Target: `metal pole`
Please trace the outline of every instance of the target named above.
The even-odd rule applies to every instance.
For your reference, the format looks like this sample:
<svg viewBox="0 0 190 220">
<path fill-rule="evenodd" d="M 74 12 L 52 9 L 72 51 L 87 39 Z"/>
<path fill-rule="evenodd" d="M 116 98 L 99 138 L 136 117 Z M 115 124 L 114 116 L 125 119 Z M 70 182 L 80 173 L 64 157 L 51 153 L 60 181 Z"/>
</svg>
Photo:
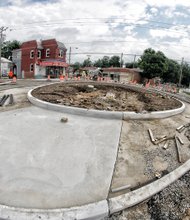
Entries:
<svg viewBox="0 0 190 220">
<path fill-rule="evenodd" d="M 183 57 L 181 63 L 180 72 L 179 83 L 179 87 L 181 87 L 182 76 L 183 70 L 183 65 L 184 59 Z"/>
<path fill-rule="evenodd" d="M 135 67 L 136 55 L 136 53 L 134 56 L 133 67 L 134 68 Z"/>
<path fill-rule="evenodd" d="M 1 66 L 1 53 L 2 49 L 3 37 L 3 32 L 7 30 L 9 28 L 7 27 L 1 27 L 0 30 L 0 79 L 2 77 Z"/>
<path fill-rule="evenodd" d="M 70 66 L 71 58 L 71 46 L 69 49 L 69 64 Z"/>
<path fill-rule="evenodd" d="M 123 53 L 121 53 L 120 62 L 120 67 L 122 67 L 123 57 Z"/>
<path fill-rule="evenodd" d="M 1 68 L 1 55 L 2 41 L 2 30 L 0 33 L 0 79 L 2 77 Z M 0 28 L 0 30 L 1 30 L 1 29 Z"/>
</svg>

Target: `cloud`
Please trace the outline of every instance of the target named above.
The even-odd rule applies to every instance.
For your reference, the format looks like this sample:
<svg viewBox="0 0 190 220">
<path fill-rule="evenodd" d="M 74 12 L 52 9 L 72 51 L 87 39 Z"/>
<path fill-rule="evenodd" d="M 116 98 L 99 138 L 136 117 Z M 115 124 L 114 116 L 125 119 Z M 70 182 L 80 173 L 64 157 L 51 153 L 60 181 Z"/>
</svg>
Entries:
<svg viewBox="0 0 190 220">
<path fill-rule="evenodd" d="M 0 3 L 0 7 L 4 7 L 9 6 L 12 4 L 12 1 L 8 0 L 9 1 L 1 1 Z"/>
<path fill-rule="evenodd" d="M 156 15 L 158 13 L 158 9 L 156 7 L 152 7 L 151 9 L 150 7 L 150 12 L 154 15 Z"/>
<path fill-rule="evenodd" d="M 158 0 L 160 1 L 156 0 L 145 0 L 146 3 L 151 6 L 158 7 L 163 7 L 167 6 L 168 7 L 173 7 L 171 8 L 178 6 L 178 5 L 188 7 L 190 7 L 190 1 L 188 0 L 182 0 L 184 1 L 178 0 Z"/>
<path fill-rule="evenodd" d="M 143 53 L 144 48 L 156 46 L 155 48 L 162 49 L 173 56 L 178 56 L 184 53 L 184 47 L 179 47 L 176 51 L 165 44 L 161 45 L 165 40 L 171 43 L 177 42 L 190 38 L 190 30 L 189 25 L 190 17 L 189 13 L 190 7 L 190 1 L 168 0 L 117 0 L 58 0 L 8 0 L 0 3 L 0 22 L 3 26 L 7 26 L 14 31 L 6 31 L 7 40 L 11 40 L 16 39 L 20 41 L 25 41 L 33 39 L 39 39 L 56 38 L 66 44 L 67 48 L 72 47 L 78 47 L 77 51 L 84 52 L 103 52 L 110 53 L 114 52 L 136 53 Z M 77 55 L 73 58 L 83 59 Z M 96 56 L 91 56 L 92 60 Z"/>
<path fill-rule="evenodd" d="M 175 30 L 175 28 L 171 28 L 167 29 L 151 29 L 150 31 L 150 35 L 155 38 L 157 37 L 161 39 L 167 37 L 176 38 L 174 39 L 178 38 L 179 39 L 183 37 L 187 37 L 188 35 L 188 33 L 187 32 L 179 31 Z"/>
</svg>

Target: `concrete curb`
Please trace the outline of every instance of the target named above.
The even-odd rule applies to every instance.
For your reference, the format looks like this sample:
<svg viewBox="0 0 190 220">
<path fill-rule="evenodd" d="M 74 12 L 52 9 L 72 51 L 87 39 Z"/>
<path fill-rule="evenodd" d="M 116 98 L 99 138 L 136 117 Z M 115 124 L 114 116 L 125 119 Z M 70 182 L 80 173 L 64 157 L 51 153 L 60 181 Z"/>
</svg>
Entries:
<svg viewBox="0 0 190 220">
<path fill-rule="evenodd" d="M 28 220 L 35 219 L 48 220 L 46 219 L 57 220 L 63 219 L 70 220 L 92 220 L 103 219 L 103 218 L 108 216 L 108 204 L 106 200 L 104 200 L 96 203 L 94 203 L 78 207 L 74 207 L 66 209 L 29 209 L 10 207 L 8 206 L 0 205 L 0 218 L 6 219 L 17 220 Z"/>
<path fill-rule="evenodd" d="M 179 100 L 177 101 L 181 102 L 182 106 L 180 108 L 169 110 L 143 113 L 127 112 L 115 112 L 90 109 L 79 108 L 77 107 L 73 107 L 61 105 L 49 103 L 38 99 L 32 96 L 31 92 L 32 93 L 33 89 L 28 92 L 27 97 L 31 103 L 39 107 L 44 108 L 50 110 L 57 111 L 70 114 L 81 115 L 91 117 L 101 118 L 110 119 L 117 119 L 121 120 L 121 119 L 125 120 L 132 119 L 140 119 L 144 120 L 149 119 L 158 119 L 170 117 L 181 113 L 185 110 L 185 104 Z M 139 88 L 134 86 L 121 84 L 107 83 L 100 83 L 102 84 L 109 85 L 113 85 L 116 87 L 128 88 L 133 90 L 136 91 L 142 91 L 142 88 Z M 81 83 L 94 84 L 98 84 L 95 82 L 84 82 L 86 81 L 78 82 L 74 81 L 74 82 L 67 81 L 66 84 Z M 45 85 L 37 87 L 36 88 L 44 87 L 43 86 Z"/>
<path fill-rule="evenodd" d="M 145 186 L 131 192 L 109 199 L 108 199 L 110 214 L 120 211 L 133 206 L 151 197 L 162 190 L 169 185 L 178 179 L 190 170 L 190 159 L 187 161 L 182 165 L 170 173 L 160 179 L 157 180 Z"/>
<path fill-rule="evenodd" d="M 0 82 L 0 86 L 3 85 L 11 84 L 12 82 L 13 81 L 8 81 L 6 82 Z"/>
<path fill-rule="evenodd" d="M 166 187 L 171 184 L 182 176 L 190 170 L 190 159 L 182 165 L 170 173 L 163 177 L 145 186 L 131 192 L 106 200 L 101 201 L 94 203 L 77 207 L 58 209 L 30 209 L 10 207 L 4 205 L 0 205 L 0 218 L 6 219 L 17 220 L 24 220 L 39 219 L 44 220 L 48 219 L 55 220 L 65 219 L 70 220 L 95 220 L 102 219 L 109 216 L 109 215 L 114 213 L 120 211 L 138 204 L 151 197 L 162 190 Z"/>
<path fill-rule="evenodd" d="M 27 97 L 31 103 L 39 107 L 44 108 L 50 110 L 66 113 L 78 115 L 82 115 L 84 116 L 100 118 L 111 119 L 115 119 L 122 120 L 123 116 L 123 113 L 121 112 L 102 111 L 91 109 L 87 109 L 75 107 L 73 107 L 61 105 L 49 103 L 38 99 L 32 96 L 31 92 L 32 94 L 33 89 L 28 92 Z"/>
<path fill-rule="evenodd" d="M 127 112 L 123 112 L 123 118 L 124 120 L 133 119 L 160 119 L 169 117 L 182 113 L 185 109 L 185 104 L 179 100 L 177 101 L 181 102 L 182 106 L 180 108 L 169 110 L 161 111 L 149 112 L 142 114 L 143 113 Z"/>
</svg>

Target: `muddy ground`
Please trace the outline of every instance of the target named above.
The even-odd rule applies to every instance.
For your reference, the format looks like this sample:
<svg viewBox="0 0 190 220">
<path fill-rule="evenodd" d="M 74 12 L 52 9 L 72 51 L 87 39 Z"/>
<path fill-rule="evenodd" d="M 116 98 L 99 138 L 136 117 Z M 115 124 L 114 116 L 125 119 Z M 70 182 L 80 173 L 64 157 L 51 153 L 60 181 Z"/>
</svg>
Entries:
<svg viewBox="0 0 190 220">
<path fill-rule="evenodd" d="M 109 85 L 108 86 L 95 84 L 97 85 L 79 84 L 70 84 L 70 85 L 62 83 L 63 84 L 56 84 L 37 89 L 33 91 L 32 95 L 44 101 L 69 106 L 73 106 L 82 108 L 102 110 L 113 111 L 132 111 L 136 112 L 151 111 L 156 111 L 172 109 L 176 108 L 181 106 L 181 103 L 169 97 L 161 95 L 157 95 L 154 93 L 150 93 L 142 92 L 144 93 L 135 92 L 131 90 Z"/>
</svg>

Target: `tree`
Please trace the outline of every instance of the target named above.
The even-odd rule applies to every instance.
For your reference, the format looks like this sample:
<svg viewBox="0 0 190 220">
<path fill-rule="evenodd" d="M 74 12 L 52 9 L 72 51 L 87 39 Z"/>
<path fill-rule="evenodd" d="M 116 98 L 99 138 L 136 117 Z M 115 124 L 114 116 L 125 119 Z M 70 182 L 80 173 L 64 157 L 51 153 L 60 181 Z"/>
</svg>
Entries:
<svg viewBox="0 0 190 220">
<path fill-rule="evenodd" d="M 109 66 L 118 67 L 120 67 L 120 57 L 118 56 L 112 56 L 109 61 Z"/>
<path fill-rule="evenodd" d="M 135 62 L 127 62 L 129 63 L 125 63 L 125 67 L 128 68 L 137 68 L 138 67 L 138 63 L 137 62 L 133 63 Z"/>
<path fill-rule="evenodd" d="M 82 66 L 84 67 L 88 67 L 92 66 L 92 63 L 90 59 L 88 58 L 84 60 Z"/>
<path fill-rule="evenodd" d="M 77 62 L 75 62 L 72 66 L 74 70 L 77 70 L 82 66 L 81 63 Z"/>
<path fill-rule="evenodd" d="M 94 62 L 94 66 L 97 67 L 103 68 L 101 67 L 103 66 L 102 59 L 98 59 L 98 60 Z"/>
<path fill-rule="evenodd" d="M 104 56 L 102 59 L 102 66 L 103 68 L 107 68 L 110 67 L 109 60 L 109 56 Z"/>
<path fill-rule="evenodd" d="M 183 64 L 182 71 L 182 77 L 181 84 L 187 86 L 189 86 L 190 82 L 190 67 L 186 62 Z"/>
<path fill-rule="evenodd" d="M 15 40 L 11 41 L 7 41 L 3 43 L 2 50 L 2 57 L 4 57 L 8 59 L 11 59 L 12 61 L 12 51 L 15 49 L 19 49 L 21 44 L 20 43 L 19 41 Z"/>
<path fill-rule="evenodd" d="M 168 59 L 167 62 L 167 71 L 163 74 L 162 79 L 163 77 L 164 82 L 168 82 L 177 83 L 179 82 L 179 77 L 180 67 L 179 63 L 171 59 Z"/>
<path fill-rule="evenodd" d="M 156 51 L 150 48 L 149 48 L 145 50 L 143 54 L 140 58 L 138 62 L 139 67 L 142 69 L 143 69 L 143 71 L 142 75 L 147 78 L 150 79 L 156 77 L 162 77 L 167 70 L 167 57 L 160 51 Z"/>
</svg>

